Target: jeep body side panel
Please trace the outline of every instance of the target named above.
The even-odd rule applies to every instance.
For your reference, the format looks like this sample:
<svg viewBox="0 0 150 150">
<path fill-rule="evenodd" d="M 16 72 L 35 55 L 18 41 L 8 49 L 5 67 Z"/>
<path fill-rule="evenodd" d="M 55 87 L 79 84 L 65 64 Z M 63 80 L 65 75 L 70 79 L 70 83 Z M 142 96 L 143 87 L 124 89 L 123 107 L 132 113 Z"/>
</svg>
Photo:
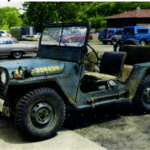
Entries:
<svg viewBox="0 0 150 150">
<path fill-rule="evenodd" d="M 133 99 L 136 93 L 137 89 L 139 86 L 142 80 L 146 74 L 146 71 L 150 69 L 150 63 L 144 63 L 142 64 L 135 64 L 131 73 L 127 81 L 123 83 L 122 82 L 118 82 L 117 88 L 110 87 L 107 89 L 105 89 L 93 92 L 87 93 L 83 93 L 79 88 L 78 96 L 77 94 L 76 107 L 78 109 L 82 109 L 94 107 L 102 104 L 111 103 L 111 102 L 123 100 L 128 99 Z"/>
<path fill-rule="evenodd" d="M 55 81 L 59 86 L 66 96 L 70 102 L 71 104 L 76 105 L 74 104 L 76 97 L 77 91 L 77 87 L 75 83 L 76 82 L 72 82 L 72 78 L 76 78 L 74 77 L 70 78 L 70 77 L 63 74 L 53 74 L 55 75 L 50 75 L 46 77 L 46 78 L 42 76 L 30 78 L 28 78 L 24 80 L 15 80 L 15 79 L 10 81 L 9 84 L 10 85 L 23 85 L 27 84 L 31 85 L 30 84 L 41 83 L 50 82 L 48 83 Z M 78 82 L 79 78 L 80 77 L 76 77 L 77 82 L 76 83 Z"/>
</svg>

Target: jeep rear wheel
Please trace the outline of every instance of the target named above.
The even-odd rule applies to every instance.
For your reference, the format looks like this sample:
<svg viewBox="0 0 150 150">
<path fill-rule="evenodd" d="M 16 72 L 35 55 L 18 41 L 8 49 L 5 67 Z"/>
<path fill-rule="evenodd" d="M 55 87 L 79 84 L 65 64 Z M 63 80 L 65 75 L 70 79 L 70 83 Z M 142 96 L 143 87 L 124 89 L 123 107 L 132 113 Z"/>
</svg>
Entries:
<svg viewBox="0 0 150 150">
<path fill-rule="evenodd" d="M 135 107 L 136 108 L 141 112 L 150 112 L 150 76 L 146 76 L 142 81 L 138 89 L 134 99 L 132 100 L 133 104 Z"/>
<path fill-rule="evenodd" d="M 20 51 L 16 51 L 12 53 L 13 58 L 18 59 L 22 57 L 22 52 Z"/>
<path fill-rule="evenodd" d="M 20 99 L 16 107 L 15 120 L 15 122 L 20 131 L 27 137 L 32 140 L 41 140 L 46 139 L 51 137 L 56 133 L 63 123 L 63 122 L 65 118 L 65 106 L 63 101 L 57 92 L 52 89 L 48 88 L 41 88 L 32 91 L 27 94 Z"/>
</svg>

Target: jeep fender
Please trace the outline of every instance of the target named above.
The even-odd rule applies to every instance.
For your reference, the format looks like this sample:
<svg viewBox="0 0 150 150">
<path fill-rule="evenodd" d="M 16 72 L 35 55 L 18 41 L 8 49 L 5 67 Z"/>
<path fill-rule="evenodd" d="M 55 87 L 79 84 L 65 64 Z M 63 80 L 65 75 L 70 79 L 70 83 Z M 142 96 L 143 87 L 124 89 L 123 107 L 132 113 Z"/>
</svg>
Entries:
<svg viewBox="0 0 150 150">
<path fill-rule="evenodd" d="M 133 99 L 140 84 L 144 77 L 150 74 L 150 63 L 142 63 L 140 64 L 135 64 L 131 72 L 129 77 L 128 78 L 126 82 L 126 87 L 125 87 L 126 89 L 129 93 L 129 98 L 132 99 Z"/>
</svg>

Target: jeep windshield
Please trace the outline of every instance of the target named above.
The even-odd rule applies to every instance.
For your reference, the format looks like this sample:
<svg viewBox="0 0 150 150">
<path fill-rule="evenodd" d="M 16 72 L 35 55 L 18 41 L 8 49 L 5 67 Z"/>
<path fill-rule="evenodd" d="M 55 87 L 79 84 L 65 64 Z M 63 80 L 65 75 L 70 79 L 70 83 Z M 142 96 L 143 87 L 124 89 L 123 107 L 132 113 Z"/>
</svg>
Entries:
<svg viewBox="0 0 150 150">
<path fill-rule="evenodd" d="M 86 39 L 87 27 L 81 26 L 75 26 L 70 27 L 56 27 L 44 28 L 43 33 L 41 39 L 41 45 L 47 45 L 64 46 L 73 46 L 77 47 L 75 46 L 82 47 L 80 46 L 84 45 L 85 39 Z"/>
</svg>

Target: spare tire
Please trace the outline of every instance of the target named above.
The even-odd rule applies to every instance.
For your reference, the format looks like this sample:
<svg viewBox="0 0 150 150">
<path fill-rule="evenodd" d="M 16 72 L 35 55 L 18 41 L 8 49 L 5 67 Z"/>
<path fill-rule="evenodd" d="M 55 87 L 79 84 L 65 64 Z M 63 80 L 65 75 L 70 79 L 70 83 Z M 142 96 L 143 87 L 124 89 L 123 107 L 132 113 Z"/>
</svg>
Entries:
<svg viewBox="0 0 150 150">
<path fill-rule="evenodd" d="M 140 44 L 137 40 L 133 39 L 128 39 L 124 41 L 123 40 L 122 44 L 135 45 L 140 45 Z"/>
</svg>

